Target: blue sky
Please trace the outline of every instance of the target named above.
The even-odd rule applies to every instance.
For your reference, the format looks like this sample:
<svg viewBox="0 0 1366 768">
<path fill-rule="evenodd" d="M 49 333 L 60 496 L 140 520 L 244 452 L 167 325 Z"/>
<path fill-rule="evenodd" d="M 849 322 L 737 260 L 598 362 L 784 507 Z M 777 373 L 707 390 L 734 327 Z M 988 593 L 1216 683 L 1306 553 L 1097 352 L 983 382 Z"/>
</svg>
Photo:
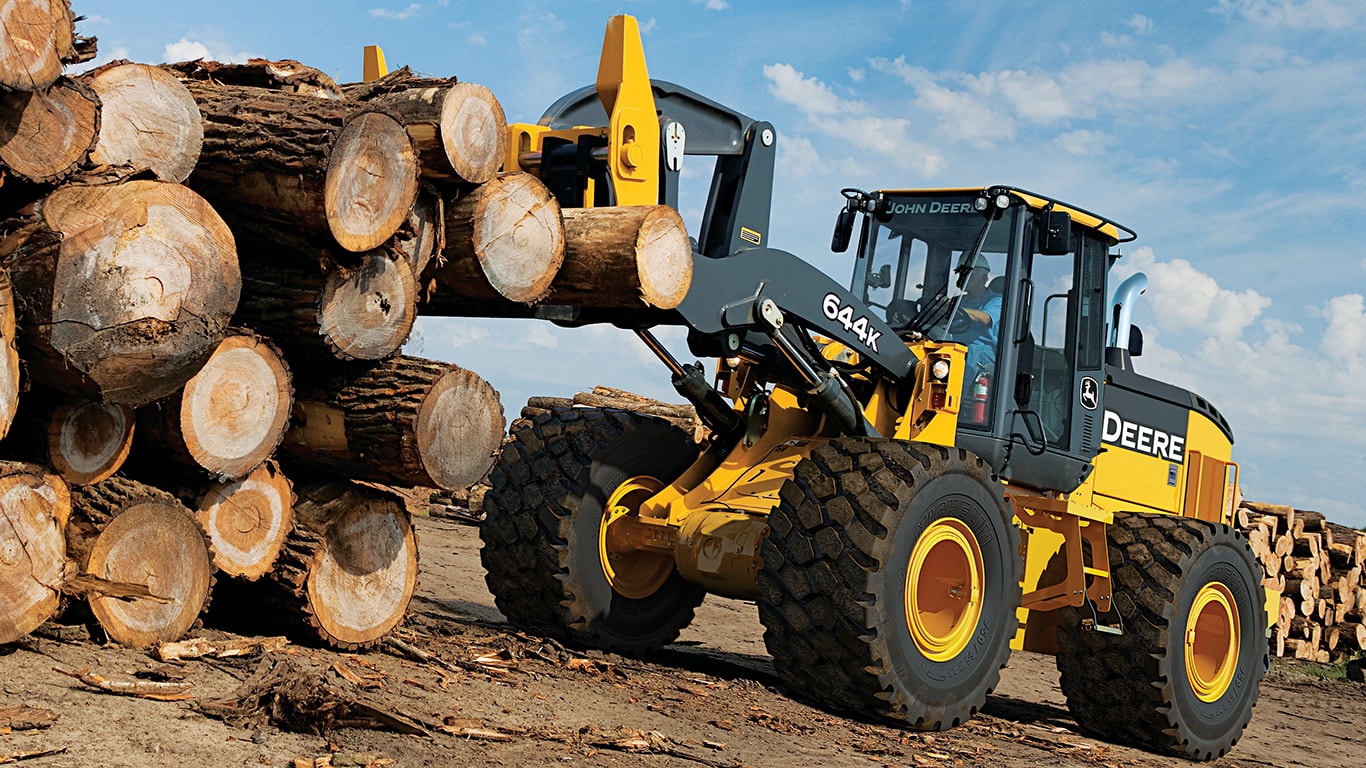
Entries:
<svg viewBox="0 0 1366 768">
<path fill-rule="evenodd" d="M 1197 0 L 938 3 L 918 0 L 847 3 L 722 0 L 619 0 L 615 2 L 271 2 L 191 3 L 156 0 L 72 0 L 82 34 L 99 36 L 101 57 L 156 62 L 200 57 L 239 61 L 251 56 L 300 59 L 346 82 L 359 79 L 363 45 L 382 44 L 392 65 L 479 83 L 494 90 L 511 120 L 534 122 L 557 97 L 594 80 L 605 20 L 623 11 L 639 18 L 650 72 L 775 125 L 780 139 L 771 240 L 845 281 L 848 261 L 829 252 L 829 234 L 843 186 L 874 188 L 1008 184 L 1034 189 L 1107 215 L 1139 232 L 1139 241 L 1124 246 L 1120 277 L 1139 268 L 1151 278 L 1146 302 L 1137 315 L 1148 342 L 1138 371 L 1192 389 L 1214 402 L 1232 421 L 1246 497 L 1322 511 L 1338 522 L 1366 527 L 1359 486 L 1366 474 L 1366 257 L 1362 228 L 1366 185 L 1366 6 L 1358 0 Z M 511 417 L 530 395 L 566 395 L 602 382 L 676 401 L 664 369 L 633 337 L 606 328 L 567 330 L 529 321 L 423 319 L 407 351 L 468 366 L 499 388 Z M 683 215 L 695 227 L 705 192 L 685 171 Z M 681 355 L 680 334 L 663 334 Z"/>
</svg>

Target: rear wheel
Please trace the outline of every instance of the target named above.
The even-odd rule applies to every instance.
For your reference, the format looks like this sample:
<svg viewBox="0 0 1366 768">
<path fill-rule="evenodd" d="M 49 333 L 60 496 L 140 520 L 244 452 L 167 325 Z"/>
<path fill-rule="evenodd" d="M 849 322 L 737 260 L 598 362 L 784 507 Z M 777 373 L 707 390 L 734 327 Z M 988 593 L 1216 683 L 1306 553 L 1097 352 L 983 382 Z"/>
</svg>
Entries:
<svg viewBox="0 0 1366 768">
<path fill-rule="evenodd" d="M 1207 761 L 1224 754 L 1237 742 L 1251 716 L 1268 659 L 1267 621 L 1260 583 L 1261 571 L 1245 539 L 1229 526 L 1167 515 L 1118 513 L 1108 533 L 1115 608 L 1123 622 L 1124 635 L 1116 636 L 1082 629 L 1083 609 L 1059 609 L 1057 662 L 1068 706 L 1082 728 L 1100 737 Z"/>
<path fill-rule="evenodd" d="M 1019 536 L 1001 490 L 983 460 L 962 450 L 892 441 L 842 438 L 820 446 L 799 464 L 770 517 L 771 531 L 764 544 L 759 609 L 767 646 L 786 684 L 802 695 L 831 707 L 889 717 L 926 730 L 946 729 L 967 720 L 983 705 L 1008 657 L 1020 594 Z"/>
<path fill-rule="evenodd" d="M 696 446 L 683 431 L 665 422 L 625 411 L 570 408 L 543 414 L 514 434 L 491 473 L 492 488 L 485 499 L 481 558 L 496 606 L 512 623 L 574 644 L 629 653 L 644 653 L 673 641 L 691 621 L 705 591 L 681 579 L 669 554 L 612 551 L 604 535 L 607 522 L 614 516 L 628 513 L 687 469 L 698 455 Z"/>
</svg>

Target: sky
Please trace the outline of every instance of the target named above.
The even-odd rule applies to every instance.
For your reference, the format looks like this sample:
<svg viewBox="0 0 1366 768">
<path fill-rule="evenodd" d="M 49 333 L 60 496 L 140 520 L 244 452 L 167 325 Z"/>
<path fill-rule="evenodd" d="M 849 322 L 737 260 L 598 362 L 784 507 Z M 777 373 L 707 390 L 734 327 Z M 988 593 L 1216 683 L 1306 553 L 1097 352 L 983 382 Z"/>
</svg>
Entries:
<svg viewBox="0 0 1366 768">
<path fill-rule="evenodd" d="M 390 65 L 487 85 L 513 121 L 534 122 L 557 97 L 593 82 L 607 18 L 625 12 L 639 19 L 650 74 L 689 88 L 777 128 L 778 154 L 770 241 L 847 282 L 850 257 L 828 250 L 840 189 L 1008 185 L 1032 189 L 1095 211 L 1136 230 L 1139 240 L 1122 246 L 1116 277 L 1143 270 L 1151 282 L 1135 316 L 1147 342 L 1137 372 L 1195 391 L 1218 406 L 1232 424 L 1245 497 L 1323 512 L 1338 523 L 1366 527 L 1360 484 L 1366 481 L 1366 218 L 1366 4 L 1356 0 L 1022 0 L 957 3 L 916 0 L 861 2 L 702 0 L 358 2 L 73 0 L 80 34 L 98 36 L 101 61 L 299 59 L 344 82 L 360 80 L 363 45 L 382 45 Z M 563 329 L 540 321 L 421 318 L 405 351 L 470 367 L 499 390 L 510 419 L 531 395 L 566 396 L 605 383 L 676 402 L 666 370 L 633 336 L 610 328 Z M 681 213 L 695 234 L 711 169 L 685 167 Z M 687 355 L 680 331 L 659 334 L 681 358 Z"/>
</svg>

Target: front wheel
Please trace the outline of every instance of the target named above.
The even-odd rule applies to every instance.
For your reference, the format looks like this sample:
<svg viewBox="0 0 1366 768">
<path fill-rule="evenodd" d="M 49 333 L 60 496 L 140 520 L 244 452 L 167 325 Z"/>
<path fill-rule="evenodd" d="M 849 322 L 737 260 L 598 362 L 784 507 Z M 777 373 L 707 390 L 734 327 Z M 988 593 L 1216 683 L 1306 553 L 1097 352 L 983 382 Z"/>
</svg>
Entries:
<svg viewBox="0 0 1366 768">
<path fill-rule="evenodd" d="M 1229 526 L 1167 515 L 1117 512 L 1108 533 L 1114 609 L 1123 621 L 1123 636 L 1084 630 L 1082 608 L 1059 608 L 1057 664 L 1070 711 L 1083 729 L 1099 737 L 1205 761 L 1222 755 L 1237 742 L 1250 719 L 1268 659 L 1267 626 L 1260 569 L 1245 539 Z"/>
<path fill-rule="evenodd" d="M 679 476 L 697 457 L 697 447 L 683 431 L 663 421 L 625 411 L 572 408 L 545 413 L 514 433 L 491 473 L 492 487 L 485 500 L 486 517 L 480 529 L 486 581 L 500 611 L 515 625 L 581 646 L 641 654 L 673 641 L 690 622 L 705 593 L 702 588 L 682 580 L 669 554 L 646 552 L 618 552 L 609 547 L 603 530 L 614 515 L 626 514 Z"/>
<path fill-rule="evenodd" d="M 767 646 L 782 677 L 793 690 L 828 707 L 894 718 L 924 731 L 957 726 L 978 711 L 999 680 L 1017 624 L 1016 611 L 1020 597 L 1019 536 L 999 485 L 983 460 L 962 450 L 876 439 L 841 438 L 817 447 L 783 487 L 763 548 L 759 609 Z"/>
</svg>

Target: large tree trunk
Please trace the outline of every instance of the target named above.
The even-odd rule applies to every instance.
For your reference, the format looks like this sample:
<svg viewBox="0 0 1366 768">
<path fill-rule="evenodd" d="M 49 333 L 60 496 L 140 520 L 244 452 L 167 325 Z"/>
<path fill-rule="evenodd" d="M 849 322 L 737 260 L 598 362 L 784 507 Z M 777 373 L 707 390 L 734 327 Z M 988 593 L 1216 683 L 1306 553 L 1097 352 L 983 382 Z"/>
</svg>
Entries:
<svg viewBox="0 0 1366 768">
<path fill-rule="evenodd" d="M 405 126 L 417 147 L 423 176 L 437 181 L 482 184 L 495 178 L 507 152 L 507 126 L 505 114 L 497 99 L 487 88 L 472 83 L 448 82 L 438 86 L 418 87 L 376 96 L 368 103 L 379 106 L 396 115 Z"/>
<path fill-rule="evenodd" d="M 197 505 L 196 516 L 208 534 L 217 568 L 227 575 L 248 580 L 255 580 L 270 572 L 280 554 L 286 537 L 294 527 L 294 498 L 292 485 L 274 461 L 267 461 L 241 480 L 214 484 L 205 493 Z"/>
<path fill-rule="evenodd" d="M 301 393 L 296 424 L 287 435 L 280 451 L 304 472 L 307 468 L 320 469 L 345 477 L 389 483 L 454 489 L 468 487 L 485 475 L 504 434 L 505 420 L 497 392 L 478 375 L 453 365 L 399 355 L 355 376 L 340 378 Z"/>
<path fill-rule="evenodd" d="M 349 251 L 362 252 L 382 245 L 400 228 L 415 200 L 418 186 L 417 155 L 410 139 L 398 120 L 379 112 L 366 112 L 353 116 L 354 105 L 257 88 L 235 87 L 188 81 L 187 85 L 205 118 L 203 153 L 189 183 L 236 219 L 260 219 L 288 227 L 302 227 L 314 236 L 331 239 Z"/>
<path fill-rule="evenodd" d="M 285 434 L 292 406 L 292 381 L 288 365 L 269 341 L 249 331 L 236 331 L 226 337 L 199 372 L 179 392 L 139 412 L 139 434 L 159 456 L 205 472 L 221 481 L 242 479 L 267 460 Z"/>
<path fill-rule="evenodd" d="M 572 209 L 563 210 L 566 248 L 564 263 L 553 282 L 546 303 L 604 308 L 638 309 L 642 306 L 671 310 L 681 303 L 691 284 L 692 270 L 692 249 L 682 218 L 669 206 L 631 206 Z"/>
<path fill-rule="evenodd" d="M 124 167 L 129 174 L 149 170 L 158 180 L 178 183 L 186 180 L 197 163 L 203 141 L 203 121 L 193 98 L 181 82 L 164 69 L 143 64 L 123 63 L 101 68 L 85 75 L 83 79 L 99 97 L 101 104 L 101 124 L 98 139 L 89 157 L 92 164 Z"/>
<path fill-rule="evenodd" d="M 445 305 L 465 299 L 479 301 L 508 301 L 533 304 L 545 298 L 564 258 L 564 230 L 559 204 L 547 188 L 534 176 L 524 173 L 509 173 L 500 175 L 447 207 L 445 263 L 432 271 L 437 283 L 437 300 Z"/>
<path fill-rule="evenodd" d="M 294 60 L 282 60 L 274 61 L 258 58 L 251 58 L 244 64 L 198 60 L 165 65 L 166 69 L 174 72 L 183 79 L 204 81 L 209 80 L 221 84 L 278 90 L 309 97 L 338 100 L 343 98 L 341 90 L 332 78 L 319 70 Z"/>
<path fill-rule="evenodd" d="M 410 265 L 404 258 L 394 259 L 379 250 L 364 254 L 359 267 L 338 267 L 328 272 L 320 299 L 318 317 L 321 336 L 338 360 L 379 360 L 394 354 L 410 336 L 416 316 L 417 284 Z"/>
<path fill-rule="evenodd" d="M 43 89 L 53 84 L 62 73 L 62 63 L 76 58 L 74 23 L 68 0 L 10 0 L 0 5 L 0 85 L 9 89 L 28 91 Z"/>
<path fill-rule="evenodd" d="M 0 644 L 11 642 L 36 628 L 56 612 L 60 604 L 66 558 L 66 545 L 63 533 L 71 510 L 71 497 L 60 479 L 36 466 L 12 462 L 0 462 Z"/>
<path fill-rule="evenodd" d="M 207 604 L 213 580 L 212 557 L 206 536 L 191 512 L 170 494 L 117 476 L 99 483 L 73 490 L 73 519 L 67 530 L 67 546 L 82 571 L 117 587 L 144 587 L 151 597 L 116 597 L 96 587 L 88 591 L 91 611 L 112 640 L 137 649 L 178 639 L 193 626 Z"/>
<path fill-rule="evenodd" d="M 0 163 L 18 178 L 48 185 L 61 181 L 83 165 L 95 144 L 101 128 L 99 97 L 85 84 L 69 78 L 62 78 L 43 90 L 0 93 Z"/>
<path fill-rule="evenodd" d="M 295 506 L 297 527 L 289 537 L 271 578 L 287 592 L 301 622 L 311 627 L 330 646 L 353 650 L 376 644 L 402 621 L 416 586 L 418 556 L 416 538 L 403 502 L 395 495 L 372 487 L 349 483 L 334 483 L 301 490 Z"/>
<path fill-rule="evenodd" d="M 150 181 L 133 181 L 118 185 L 60 188 L 47 197 L 8 264 L 22 316 L 23 355 L 35 379 L 53 387 L 137 407 L 174 392 L 193 376 L 221 341 L 238 300 L 241 283 L 233 237 L 224 222 L 204 200 L 184 186 Z"/>
</svg>

